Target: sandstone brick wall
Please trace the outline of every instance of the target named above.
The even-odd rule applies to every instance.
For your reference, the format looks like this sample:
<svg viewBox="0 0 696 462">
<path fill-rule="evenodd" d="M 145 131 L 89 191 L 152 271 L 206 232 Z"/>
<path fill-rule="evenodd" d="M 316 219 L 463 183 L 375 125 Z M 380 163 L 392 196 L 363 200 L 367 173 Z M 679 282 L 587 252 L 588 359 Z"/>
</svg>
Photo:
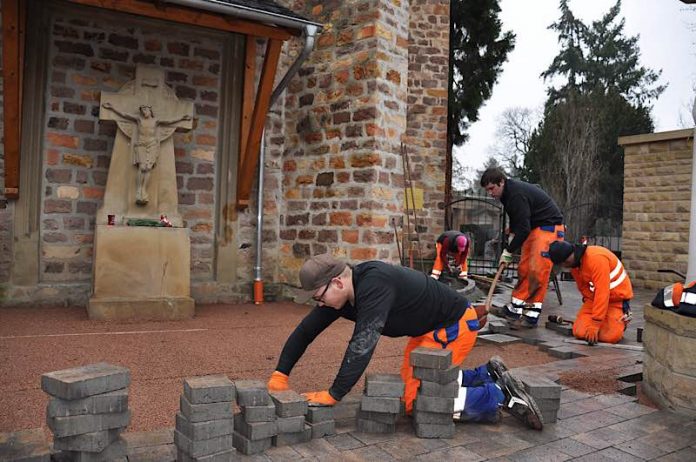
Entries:
<svg viewBox="0 0 696 462">
<path fill-rule="evenodd" d="M 693 129 L 619 138 L 619 143 L 624 146 L 624 191 L 622 259 L 629 272 L 634 286 L 657 289 L 677 280 L 675 275 L 658 273 L 657 269 L 674 269 L 686 274 L 689 232 L 692 162 Z"/>
<path fill-rule="evenodd" d="M 12 262 L 12 235 L 11 222 L 12 207 L 1 194 L 5 187 L 4 168 L 4 142 L 0 144 L 0 288 L 9 281 Z M 0 137 L 4 137 L 4 120 L 3 111 L 0 110 Z M 0 77 L 0 108 L 1 110 L 4 100 L 4 92 L 2 80 Z M 2 68 L 2 34 L 0 34 L 0 76 Z M 0 300 L 5 299 L 2 288 L 0 289 Z M 2 23 L 0 13 L 0 31 Z"/>
</svg>

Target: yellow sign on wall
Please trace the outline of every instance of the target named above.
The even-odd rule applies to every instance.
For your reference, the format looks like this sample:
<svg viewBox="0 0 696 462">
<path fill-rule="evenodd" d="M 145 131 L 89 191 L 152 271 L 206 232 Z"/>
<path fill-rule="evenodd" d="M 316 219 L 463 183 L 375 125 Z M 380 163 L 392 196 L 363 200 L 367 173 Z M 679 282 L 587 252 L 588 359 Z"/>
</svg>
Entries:
<svg viewBox="0 0 696 462">
<path fill-rule="evenodd" d="M 406 210 L 406 206 L 408 205 L 408 209 L 413 210 L 422 210 L 424 202 L 424 190 L 421 188 L 406 188 L 406 194 L 404 197 L 404 210 Z M 408 203 L 406 201 L 407 198 Z"/>
</svg>

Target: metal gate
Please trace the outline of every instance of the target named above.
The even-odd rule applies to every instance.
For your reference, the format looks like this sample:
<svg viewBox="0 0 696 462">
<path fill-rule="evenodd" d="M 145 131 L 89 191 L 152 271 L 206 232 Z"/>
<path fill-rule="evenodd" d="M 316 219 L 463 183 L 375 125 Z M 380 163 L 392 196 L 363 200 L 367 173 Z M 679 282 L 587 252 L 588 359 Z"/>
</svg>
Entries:
<svg viewBox="0 0 696 462">
<path fill-rule="evenodd" d="M 564 219 L 566 226 L 566 241 L 573 243 L 584 243 L 606 247 L 620 257 L 622 241 L 622 208 L 593 203 L 584 203 L 570 207 L 563 211 Z"/>
</svg>

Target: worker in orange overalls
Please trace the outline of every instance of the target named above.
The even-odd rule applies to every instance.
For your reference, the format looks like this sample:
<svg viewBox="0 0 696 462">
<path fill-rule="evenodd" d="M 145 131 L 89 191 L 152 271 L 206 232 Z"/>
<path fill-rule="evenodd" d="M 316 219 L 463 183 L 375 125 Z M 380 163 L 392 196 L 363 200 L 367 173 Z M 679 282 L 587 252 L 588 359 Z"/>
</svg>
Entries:
<svg viewBox="0 0 696 462">
<path fill-rule="evenodd" d="M 512 254 L 521 250 L 521 257 L 518 268 L 518 281 L 512 292 L 511 303 L 502 308 L 502 312 L 495 313 L 517 321 L 516 326 L 527 327 L 536 327 L 539 320 L 553 265 L 545 254 L 551 242 L 564 238 L 563 215 L 551 197 L 538 186 L 517 180 L 507 178 L 502 170 L 494 167 L 486 170 L 481 177 L 480 184 L 490 196 L 500 200 L 510 220 L 510 230 L 512 237 L 506 244 L 502 253 L 499 264 L 508 264 L 512 262 Z"/>
<path fill-rule="evenodd" d="M 458 275 L 458 279 L 467 279 L 468 273 L 468 266 L 467 261 L 470 245 L 470 240 L 465 234 L 455 230 L 443 232 L 436 240 L 436 255 L 434 264 L 430 274 L 432 278 L 439 280 L 442 272 L 448 264 L 448 255 L 453 255 L 455 262 L 459 267 L 460 271 Z"/>
<path fill-rule="evenodd" d="M 613 252 L 601 246 L 574 245 L 563 241 L 556 241 L 549 246 L 549 257 L 553 263 L 569 268 L 583 297 L 583 303 L 573 325 L 573 333 L 576 338 L 586 340 L 591 345 L 598 342 L 617 343 L 622 339 L 625 329 L 631 318 L 629 301 L 633 296 L 632 286 L 628 275 L 621 262 Z"/>
</svg>

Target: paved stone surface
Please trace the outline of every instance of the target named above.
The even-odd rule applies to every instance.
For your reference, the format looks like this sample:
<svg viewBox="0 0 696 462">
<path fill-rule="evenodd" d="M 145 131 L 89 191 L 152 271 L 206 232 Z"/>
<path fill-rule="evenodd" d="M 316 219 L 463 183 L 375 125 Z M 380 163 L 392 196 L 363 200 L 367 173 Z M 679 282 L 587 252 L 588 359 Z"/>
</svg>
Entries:
<svg viewBox="0 0 696 462">
<path fill-rule="evenodd" d="M 479 341 L 495 344 L 508 344 L 521 342 L 520 338 L 510 335 L 505 334 L 501 334 L 493 334 L 477 336 Z"/>
</svg>

